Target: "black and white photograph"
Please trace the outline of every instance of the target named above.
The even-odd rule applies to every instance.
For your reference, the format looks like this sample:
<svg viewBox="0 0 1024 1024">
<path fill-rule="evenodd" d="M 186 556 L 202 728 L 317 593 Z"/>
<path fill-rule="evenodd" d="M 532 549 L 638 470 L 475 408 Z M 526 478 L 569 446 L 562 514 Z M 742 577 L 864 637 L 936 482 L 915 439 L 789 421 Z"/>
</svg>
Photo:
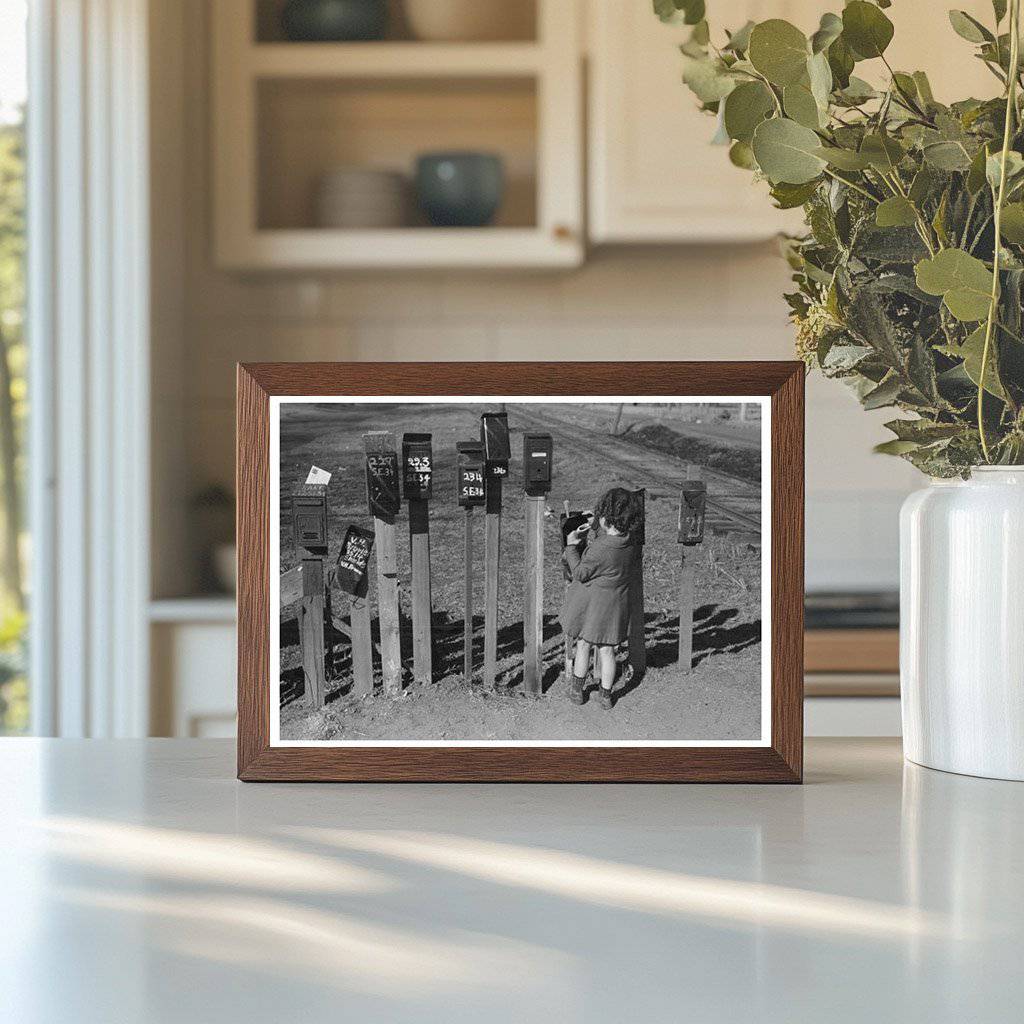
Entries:
<svg viewBox="0 0 1024 1024">
<path fill-rule="evenodd" d="M 288 397 L 271 400 L 271 563 L 280 569 L 271 583 L 271 607 L 278 611 L 270 646 L 271 745 L 599 745 L 764 746 L 770 734 L 769 594 L 770 406 L 765 398 L 430 397 Z"/>
</svg>

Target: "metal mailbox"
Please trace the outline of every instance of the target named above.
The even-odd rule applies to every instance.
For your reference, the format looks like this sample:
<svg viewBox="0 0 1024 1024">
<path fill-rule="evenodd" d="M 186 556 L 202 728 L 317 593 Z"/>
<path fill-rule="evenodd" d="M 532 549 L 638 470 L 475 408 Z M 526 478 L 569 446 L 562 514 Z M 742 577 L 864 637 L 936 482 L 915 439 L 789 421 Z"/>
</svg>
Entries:
<svg viewBox="0 0 1024 1024">
<path fill-rule="evenodd" d="M 505 478 L 508 474 L 508 468 L 511 457 L 511 449 L 507 413 L 484 413 L 481 417 L 481 442 L 483 446 L 487 475 L 492 478 Z"/>
<path fill-rule="evenodd" d="M 457 442 L 458 461 L 457 472 L 458 504 L 465 509 L 484 505 L 486 493 L 485 486 L 485 470 L 484 449 L 482 443 L 475 441 Z"/>
<path fill-rule="evenodd" d="M 433 471 L 432 448 L 432 435 L 428 433 L 404 433 L 402 444 L 403 488 L 405 500 L 429 500 L 432 495 L 432 477 Z"/>
<path fill-rule="evenodd" d="M 526 433 L 524 437 L 524 486 L 527 494 L 531 496 L 543 496 L 550 492 L 552 484 L 553 468 L 553 440 L 551 434 L 541 433 Z"/>
<path fill-rule="evenodd" d="M 293 493 L 292 504 L 294 537 L 296 546 L 318 553 L 326 549 L 328 544 L 326 486 L 321 484 L 303 484 Z"/>
<path fill-rule="evenodd" d="M 363 436 L 366 446 L 366 482 L 368 509 L 371 515 L 384 520 L 392 520 L 399 512 L 401 501 L 399 485 L 399 475 L 398 456 L 394 449 L 392 435 L 387 432 L 372 432 Z"/>
<path fill-rule="evenodd" d="M 636 519 L 636 526 L 632 539 L 634 543 L 642 547 L 646 544 L 646 488 L 641 488 L 631 492 L 631 497 L 634 503 Z"/>
<path fill-rule="evenodd" d="M 364 593 L 366 577 L 375 536 L 373 532 L 354 525 L 349 525 L 337 560 L 336 577 L 339 587 L 349 595 L 360 596 Z"/>
<path fill-rule="evenodd" d="M 682 483 L 678 527 L 678 542 L 688 546 L 695 546 L 701 544 L 704 537 L 706 501 L 706 482 L 697 480 L 689 480 Z"/>
</svg>

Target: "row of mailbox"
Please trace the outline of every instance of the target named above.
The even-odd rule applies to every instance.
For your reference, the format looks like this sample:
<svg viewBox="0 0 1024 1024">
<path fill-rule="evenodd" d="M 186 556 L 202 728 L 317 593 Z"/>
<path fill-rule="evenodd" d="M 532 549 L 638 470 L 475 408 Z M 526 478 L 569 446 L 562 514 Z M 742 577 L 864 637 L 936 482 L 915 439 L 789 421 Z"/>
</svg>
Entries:
<svg viewBox="0 0 1024 1024">
<path fill-rule="evenodd" d="M 408 501 L 427 501 L 433 496 L 432 434 L 404 433 L 402 442 L 401 471 L 397 452 L 384 448 L 366 453 L 366 483 L 369 515 L 386 520 L 392 520 L 400 510 L 402 495 Z M 506 413 L 486 413 L 481 416 L 480 440 L 458 442 L 457 497 L 460 506 L 469 509 L 486 504 L 488 480 L 499 482 L 508 475 L 511 447 Z M 313 550 L 327 547 L 326 490 L 322 485 L 305 484 L 294 493 L 292 504 L 296 545 Z M 524 488 L 528 496 L 541 497 L 551 492 L 553 471 L 553 438 L 548 433 L 525 433 L 523 439 Z M 703 541 L 706 498 L 706 486 L 702 481 L 684 481 L 681 491 L 679 517 L 679 543 L 695 545 Z"/>
</svg>

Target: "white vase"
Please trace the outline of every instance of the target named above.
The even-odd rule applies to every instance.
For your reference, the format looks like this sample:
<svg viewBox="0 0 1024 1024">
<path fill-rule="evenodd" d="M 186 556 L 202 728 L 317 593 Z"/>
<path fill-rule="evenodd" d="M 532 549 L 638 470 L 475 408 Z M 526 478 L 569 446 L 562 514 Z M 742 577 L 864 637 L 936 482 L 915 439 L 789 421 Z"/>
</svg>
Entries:
<svg viewBox="0 0 1024 1024">
<path fill-rule="evenodd" d="M 955 773 L 1024 781 L 1024 467 L 976 467 L 970 480 L 937 481 L 909 496 L 901 511 L 901 591 L 900 664 L 904 751 L 907 758 L 918 764 Z"/>
</svg>

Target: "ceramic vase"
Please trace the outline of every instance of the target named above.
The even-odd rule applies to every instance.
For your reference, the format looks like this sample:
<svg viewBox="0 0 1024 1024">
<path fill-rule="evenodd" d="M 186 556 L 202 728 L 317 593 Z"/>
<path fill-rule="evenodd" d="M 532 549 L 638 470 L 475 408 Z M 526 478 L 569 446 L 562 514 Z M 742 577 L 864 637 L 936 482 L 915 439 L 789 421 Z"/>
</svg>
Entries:
<svg viewBox="0 0 1024 1024">
<path fill-rule="evenodd" d="M 1020 467 L 977 467 L 969 480 L 936 481 L 908 497 L 901 512 L 901 593 L 900 666 L 904 753 L 914 763 L 955 773 L 1024 781 L 1024 468 Z"/>
</svg>

